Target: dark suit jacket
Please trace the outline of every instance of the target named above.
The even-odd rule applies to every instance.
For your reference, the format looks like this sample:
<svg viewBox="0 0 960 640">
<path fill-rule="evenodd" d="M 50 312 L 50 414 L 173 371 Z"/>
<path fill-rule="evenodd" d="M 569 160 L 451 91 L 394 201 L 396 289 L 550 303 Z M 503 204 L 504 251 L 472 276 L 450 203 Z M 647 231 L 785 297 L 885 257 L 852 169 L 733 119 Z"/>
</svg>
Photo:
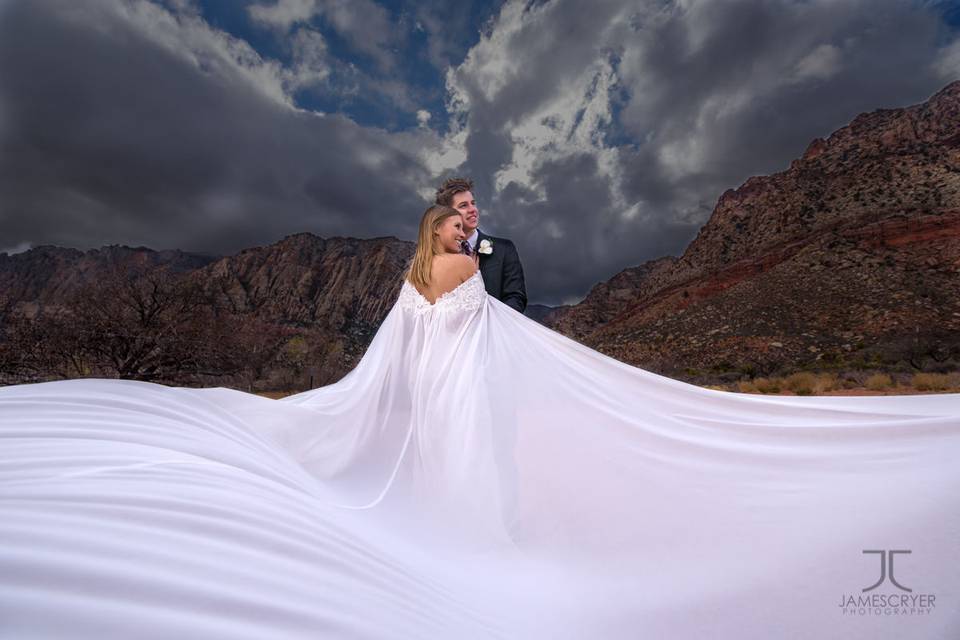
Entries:
<svg viewBox="0 0 960 640">
<path fill-rule="evenodd" d="M 478 230 L 478 235 L 475 250 L 479 249 L 481 242 L 485 239 L 490 241 L 493 250 L 491 254 L 479 253 L 479 267 L 487 292 L 522 314 L 527 304 L 527 296 L 525 288 L 523 271 L 518 253 L 514 244 L 508 239 L 490 236 Z"/>
</svg>

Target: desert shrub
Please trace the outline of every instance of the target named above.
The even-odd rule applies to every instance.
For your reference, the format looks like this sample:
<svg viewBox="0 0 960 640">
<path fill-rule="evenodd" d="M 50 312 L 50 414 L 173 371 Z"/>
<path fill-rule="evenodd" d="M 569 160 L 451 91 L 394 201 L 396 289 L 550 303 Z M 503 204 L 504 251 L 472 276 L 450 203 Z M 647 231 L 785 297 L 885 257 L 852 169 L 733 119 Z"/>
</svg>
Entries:
<svg viewBox="0 0 960 640">
<path fill-rule="evenodd" d="M 754 384 L 757 390 L 762 393 L 779 393 L 782 387 L 782 378 L 766 378 L 763 377 L 754 379 Z"/>
<path fill-rule="evenodd" d="M 856 388 L 861 386 L 861 382 L 854 374 L 850 373 L 845 373 L 840 380 L 839 384 L 841 388 L 845 389 L 849 389 Z"/>
<path fill-rule="evenodd" d="M 834 373 L 820 373 L 817 377 L 814 389 L 815 393 L 822 393 L 835 390 L 841 385 L 836 374 Z"/>
<path fill-rule="evenodd" d="M 813 394 L 817 380 L 817 378 L 812 372 L 798 372 L 792 374 L 785 379 L 785 387 L 798 395 L 809 395 Z"/>
<path fill-rule="evenodd" d="M 912 376 L 912 385 L 916 390 L 925 391 L 942 391 L 951 388 L 951 376 L 940 373 L 917 373 Z"/>
<path fill-rule="evenodd" d="M 881 373 L 877 373 L 868 377 L 865 383 L 865 385 L 868 389 L 878 391 L 888 389 L 893 386 L 893 381 L 889 375 Z"/>
<path fill-rule="evenodd" d="M 739 392 L 744 393 L 756 393 L 759 391 L 753 381 L 749 380 L 741 380 L 737 382 L 737 388 Z"/>
</svg>

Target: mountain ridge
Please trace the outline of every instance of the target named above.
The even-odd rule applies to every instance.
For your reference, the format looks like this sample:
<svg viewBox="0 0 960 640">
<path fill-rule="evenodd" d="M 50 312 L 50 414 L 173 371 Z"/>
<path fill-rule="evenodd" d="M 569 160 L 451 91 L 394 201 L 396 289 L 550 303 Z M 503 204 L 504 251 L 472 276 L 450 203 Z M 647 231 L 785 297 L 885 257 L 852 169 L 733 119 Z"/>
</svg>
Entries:
<svg viewBox="0 0 960 640">
<path fill-rule="evenodd" d="M 811 367 L 945 366 L 960 359 L 960 81 L 951 83 L 922 104 L 861 114 L 825 138 L 815 138 L 785 170 L 766 176 L 753 176 L 719 196 L 712 215 L 680 256 L 664 256 L 624 269 L 594 287 L 580 303 L 553 308 L 533 304 L 529 315 L 560 332 L 623 361 L 678 378 L 700 381 Z M 293 330 L 301 339 L 296 348 L 303 375 L 320 384 L 338 379 L 355 365 L 394 301 L 415 245 L 392 236 L 362 239 L 302 232 L 227 256 L 114 245 L 83 251 L 46 245 L 13 255 L 0 254 L 0 314 L 19 312 L 34 317 L 56 312 L 71 295 L 115 270 L 138 274 L 160 269 L 193 282 L 231 314 Z"/>
<path fill-rule="evenodd" d="M 899 109 L 881 109 L 861 115 L 826 138 L 817 138 L 783 172 L 749 178 L 739 187 L 722 193 L 710 218 L 680 257 L 663 257 L 622 271 L 606 283 L 599 283 L 580 304 L 546 315 L 545 324 L 619 359 L 678 377 L 695 378 L 706 370 L 735 375 L 737 370 L 776 370 L 777 359 L 793 368 L 827 363 L 824 359 L 850 364 L 849 351 L 860 350 L 894 363 L 904 361 L 905 326 L 913 329 L 915 348 L 957 352 L 957 339 L 943 333 L 955 332 L 960 261 L 960 82 L 953 82 L 923 103 Z M 846 296 L 849 305 L 870 310 L 853 335 L 864 334 L 857 348 L 833 336 L 850 332 L 857 323 L 817 289 L 837 289 L 846 294 L 859 289 L 862 296 Z M 933 313 L 904 313 L 900 303 L 907 297 L 917 310 L 932 296 L 943 302 Z M 688 310 L 698 311 L 715 304 L 720 307 L 697 323 L 679 317 Z M 737 306 L 774 318 L 763 327 L 737 313 Z M 868 320 L 875 315 L 901 315 L 897 326 Z M 786 288 L 807 307 L 795 310 L 781 294 Z M 688 345 L 676 343 L 677 334 L 689 335 Z M 814 318 L 808 310 L 820 309 L 825 317 Z M 805 270 L 820 274 L 812 282 Z"/>
</svg>

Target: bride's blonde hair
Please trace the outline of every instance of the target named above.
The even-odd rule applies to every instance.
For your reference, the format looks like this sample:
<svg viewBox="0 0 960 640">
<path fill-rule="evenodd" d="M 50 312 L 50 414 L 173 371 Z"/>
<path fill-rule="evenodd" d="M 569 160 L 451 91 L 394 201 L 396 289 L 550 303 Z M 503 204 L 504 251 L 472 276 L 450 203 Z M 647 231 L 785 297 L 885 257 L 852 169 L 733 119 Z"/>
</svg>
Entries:
<svg viewBox="0 0 960 640">
<path fill-rule="evenodd" d="M 423 288 L 429 287 L 432 261 L 434 256 L 443 253 L 434 240 L 434 233 L 446 218 L 456 215 L 462 215 L 456 210 L 446 205 L 432 205 L 424 212 L 419 227 L 417 246 L 410 266 L 405 277 L 413 284 Z"/>
</svg>

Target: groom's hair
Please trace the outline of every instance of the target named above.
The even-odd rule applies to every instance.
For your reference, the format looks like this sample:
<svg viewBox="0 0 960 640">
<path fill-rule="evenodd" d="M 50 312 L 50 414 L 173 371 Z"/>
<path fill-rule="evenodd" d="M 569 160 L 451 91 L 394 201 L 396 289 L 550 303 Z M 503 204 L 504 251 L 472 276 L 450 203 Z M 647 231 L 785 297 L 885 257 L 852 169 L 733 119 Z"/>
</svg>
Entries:
<svg viewBox="0 0 960 640">
<path fill-rule="evenodd" d="M 473 181 L 467 178 L 455 177 L 446 180 L 436 191 L 436 204 L 451 207 L 453 204 L 453 199 L 456 194 L 469 191 L 473 192 Z"/>
</svg>

